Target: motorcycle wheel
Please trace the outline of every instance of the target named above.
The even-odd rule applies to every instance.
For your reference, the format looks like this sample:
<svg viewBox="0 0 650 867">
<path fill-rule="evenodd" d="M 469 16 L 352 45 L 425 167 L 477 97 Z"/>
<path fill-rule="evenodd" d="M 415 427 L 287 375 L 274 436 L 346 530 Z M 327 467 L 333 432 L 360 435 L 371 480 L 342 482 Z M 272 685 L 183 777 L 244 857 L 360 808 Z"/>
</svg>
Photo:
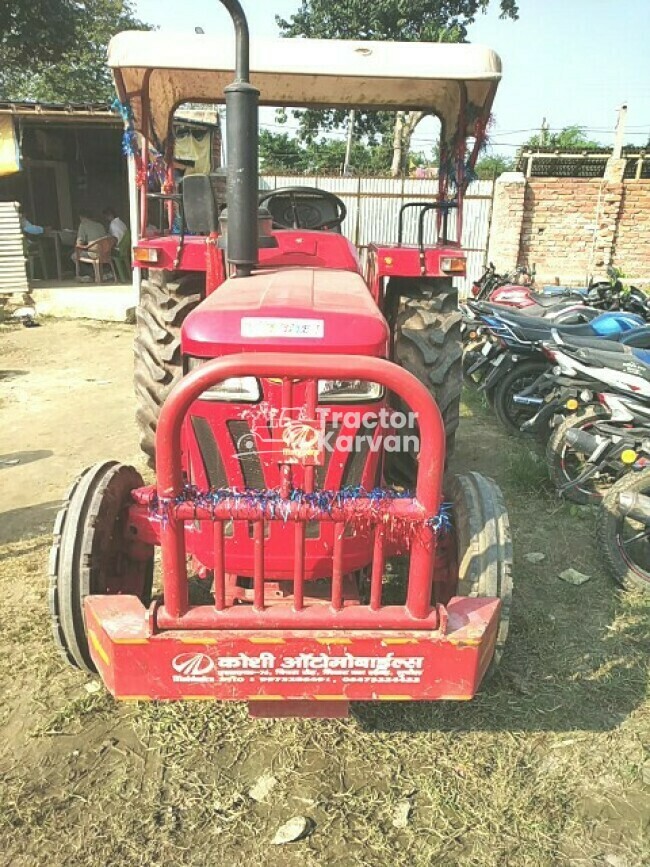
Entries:
<svg viewBox="0 0 650 867">
<path fill-rule="evenodd" d="M 600 551 L 610 573 L 616 582 L 627 589 L 638 588 L 650 594 L 650 527 L 624 514 L 620 508 L 619 496 L 623 493 L 635 493 L 650 497 L 650 468 L 639 472 L 629 471 L 613 486 L 603 499 L 597 527 L 597 536 Z"/>
<path fill-rule="evenodd" d="M 566 442 L 566 435 L 569 430 L 576 429 L 587 431 L 599 420 L 607 414 L 599 407 L 591 406 L 566 418 L 554 431 L 548 443 L 546 454 L 550 477 L 558 492 L 569 501 L 582 505 L 594 504 L 600 501 L 608 487 L 615 481 L 612 477 L 592 477 L 577 485 L 566 486 L 577 479 L 586 469 L 586 457 L 569 446 Z"/>
<path fill-rule="evenodd" d="M 534 360 L 517 363 L 513 368 L 495 387 L 493 397 L 493 407 L 498 420 L 510 435 L 522 436 L 521 425 L 536 414 L 538 407 L 522 406 L 514 403 L 514 396 L 533 383 L 550 366 L 544 361 Z"/>
</svg>

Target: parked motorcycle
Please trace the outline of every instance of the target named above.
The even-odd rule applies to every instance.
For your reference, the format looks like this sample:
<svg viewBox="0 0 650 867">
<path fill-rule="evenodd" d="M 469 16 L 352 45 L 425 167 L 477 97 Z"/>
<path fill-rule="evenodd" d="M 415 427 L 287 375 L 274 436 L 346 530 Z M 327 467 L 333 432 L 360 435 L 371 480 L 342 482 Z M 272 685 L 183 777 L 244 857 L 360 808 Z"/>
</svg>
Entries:
<svg viewBox="0 0 650 867">
<path fill-rule="evenodd" d="M 494 264 L 490 263 L 483 275 L 473 285 L 471 291 L 474 303 L 479 302 L 493 303 L 509 309 L 518 309 L 530 315 L 575 323 L 588 320 L 591 316 L 583 312 L 586 307 L 586 298 L 584 290 L 575 290 L 552 287 L 559 290 L 552 293 L 538 293 L 533 290 L 531 284 L 534 279 L 534 273 L 520 267 L 513 274 L 497 275 Z M 459 306 L 462 315 L 461 334 L 464 346 L 469 350 L 474 350 L 477 342 L 482 346 L 480 324 L 470 304 L 461 302 Z"/>
<path fill-rule="evenodd" d="M 543 343 L 540 348 L 550 365 L 535 382 L 513 397 L 514 403 L 536 409 L 535 413 L 520 427 L 523 433 L 531 434 L 545 441 L 556 427 L 561 424 L 565 416 L 581 410 L 597 402 L 593 376 L 578 373 L 574 367 L 567 367 L 559 363 L 558 345 L 562 345 L 561 337 L 557 334 L 553 336 L 559 343 Z M 650 350 L 650 326 L 644 326 L 621 334 L 616 344 L 609 342 L 606 347 L 614 351 L 618 345 Z M 594 345 L 593 339 L 571 337 L 571 345 L 587 347 Z M 599 342 L 595 348 L 603 347 Z"/>
<path fill-rule="evenodd" d="M 555 326 L 552 322 L 520 316 L 509 312 L 482 316 L 483 321 L 491 333 L 491 348 L 472 370 L 474 374 L 481 369 L 482 379 L 480 387 L 490 396 L 497 417 L 507 431 L 512 434 L 519 434 L 523 424 L 536 414 L 537 406 L 515 401 L 514 397 L 533 384 L 549 367 L 549 362 L 541 350 L 541 343 L 552 341 L 554 332 L 566 338 L 584 338 L 616 340 L 625 332 L 643 326 L 643 321 L 640 317 L 623 313 L 610 313 L 600 314 L 587 323 Z"/>
<path fill-rule="evenodd" d="M 550 476 L 560 494 L 573 502 L 584 504 L 597 502 L 618 479 L 633 467 L 638 469 L 650 464 L 650 351 L 621 345 L 603 343 L 602 347 L 566 346 L 551 348 L 556 363 L 565 374 L 573 373 L 585 384 L 591 384 L 595 401 L 564 420 L 555 430 L 548 442 L 547 455 Z"/>
<path fill-rule="evenodd" d="M 461 305 L 461 309 L 466 308 L 468 312 L 464 317 L 467 336 L 463 354 L 463 373 L 466 383 L 473 386 L 480 386 L 489 369 L 489 365 L 502 349 L 497 338 L 485 324 L 485 315 L 517 315 L 520 311 L 511 310 L 487 303 L 470 302 L 469 304 Z M 543 318 L 548 323 L 559 325 L 570 325 L 586 323 L 600 315 L 602 311 L 579 304 L 556 304 L 543 310 Z M 527 325 L 531 318 L 527 314 L 523 324 Z"/>
<path fill-rule="evenodd" d="M 494 264 L 490 262 L 485 271 L 478 280 L 474 282 L 470 291 L 475 301 L 488 300 L 496 289 L 506 286 L 516 288 L 529 287 L 534 280 L 534 271 L 530 272 L 526 267 L 519 267 L 512 272 L 501 275 L 497 273 Z"/>
</svg>

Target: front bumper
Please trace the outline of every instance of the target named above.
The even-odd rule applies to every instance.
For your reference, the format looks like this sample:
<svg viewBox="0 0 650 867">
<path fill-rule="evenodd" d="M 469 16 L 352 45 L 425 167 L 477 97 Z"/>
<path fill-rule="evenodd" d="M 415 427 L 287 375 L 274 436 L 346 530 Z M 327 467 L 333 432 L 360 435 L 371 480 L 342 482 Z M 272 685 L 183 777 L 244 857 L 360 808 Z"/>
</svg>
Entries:
<svg viewBox="0 0 650 867">
<path fill-rule="evenodd" d="M 217 699 L 256 702 L 337 702 L 379 700 L 460 700 L 473 698 L 492 658 L 498 629 L 500 605 L 499 599 L 455 597 L 433 612 L 439 627 L 409 630 L 257 630 L 174 630 L 155 632 L 151 629 L 152 616 L 136 597 L 123 595 L 89 596 L 85 601 L 85 615 L 91 655 L 106 686 L 116 699 L 149 700 Z"/>
</svg>

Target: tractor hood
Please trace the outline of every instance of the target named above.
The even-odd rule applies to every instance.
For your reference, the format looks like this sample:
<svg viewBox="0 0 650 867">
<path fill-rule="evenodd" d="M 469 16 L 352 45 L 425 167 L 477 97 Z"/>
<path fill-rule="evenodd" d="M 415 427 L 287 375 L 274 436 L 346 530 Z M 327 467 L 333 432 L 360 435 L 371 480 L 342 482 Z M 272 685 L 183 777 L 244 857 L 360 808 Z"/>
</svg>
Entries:
<svg viewBox="0 0 650 867">
<path fill-rule="evenodd" d="M 339 353 L 386 357 L 388 349 L 389 332 L 387 324 L 359 274 L 341 270 L 297 268 L 259 271 L 248 277 L 227 280 L 188 316 L 182 327 L 182 350 L 184 354 L 199 357 L 214 357 L 244 351 L 279 350 L 315 353 Z"/>
</svg>

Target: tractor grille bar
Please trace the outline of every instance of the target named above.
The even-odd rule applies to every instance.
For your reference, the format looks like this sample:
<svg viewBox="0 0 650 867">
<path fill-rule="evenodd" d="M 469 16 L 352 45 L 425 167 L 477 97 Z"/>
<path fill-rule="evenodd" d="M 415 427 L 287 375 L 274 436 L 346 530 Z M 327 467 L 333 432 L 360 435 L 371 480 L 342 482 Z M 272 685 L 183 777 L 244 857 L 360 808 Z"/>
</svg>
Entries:
<svg viewBox="0 0 650 867">
<path fill-rule="evenodd" d="M 225 557 L 224 534 L 224 521 L 214 521 L 214 589 L 215 605 L 218 611 L 224 610 L 226 606 L 225 591 Z"/>
<path fill-rule="evenodd" d="M 385 360 L 371 357 L 261 352 L 227 356 L 207 362 L 183 378 L 168 397 L 160 415 L 157 437 L 157 523 L 163 559 L 164 603 L 156 607 L 155 629 L 370 629 L 437 628 L 438 614 L 431 602 L 436 536 L 434 526 L 440 507 L 445 454 L 444 428 L 439 410 L 423 384 L 405 370 Z M 350 378 L 377 382 L 397 395 L 418 416 L 421 446 L 415 498 L 388 491 L 359 496 L 341 483 L 340 462 L 333 490 L 315 492 L 315 467 L 302 466 L 302 493 L 296 497 L 293 465 L 280 464 L 280 488 L 271 489 L 262 485 L 248 497 L 228 488 L 204 494 L 184 484 L 181 441 L 184 420 L 201 393 L 230 377 L 252 376 L 282 379 L 282 405 L 292 407 L 293 382 L 305 382 L 307 418 L 315 417 L 317 379 L 337 378 L 342 368 Z M 293 604 L 265 604 L 265 526 L 274 520 L 294 525 Z M 213 545 L 215 581 L 214 605 L 190 606 L 185 541 L 186 526 L 197 521 L 213 521 L 215 532 Z M 240 520 L 252 526 L 253 571 L 253 605 L 226 604 L 225 529 Z M 312 522 L 333 523 L 329 600 L 305 603 L 306 526 Z M 405 602 L 400 605 L 382 605 L 382 580 L 385 557 L 396 544 L 385 534 L 394 532 L 410 545 L 410 562 Z M 348 588 L 353 572 L 371 563 L 370 605 L 360 604 Z M 363 527 L 371 546 L 356 563 L 344 552 L 347 527 Z M 356 466 L 346 466 L 346 482 L 358 474 Z M 140 504 L 151 508 L 151 495 Z M 256 476 L 249 465 L 247 482 Z"/>
<path fill-rule="evenodd" d="M 384 529 L 381 527 L 376 527 L 374 533 L 373 555 L 371 575 L 370 608 L 374 611 L 381 609 L 382 586 L 385 558 L 384 553 L 385 547 L 384 543 L 385 539 Z"/>
</svg>

